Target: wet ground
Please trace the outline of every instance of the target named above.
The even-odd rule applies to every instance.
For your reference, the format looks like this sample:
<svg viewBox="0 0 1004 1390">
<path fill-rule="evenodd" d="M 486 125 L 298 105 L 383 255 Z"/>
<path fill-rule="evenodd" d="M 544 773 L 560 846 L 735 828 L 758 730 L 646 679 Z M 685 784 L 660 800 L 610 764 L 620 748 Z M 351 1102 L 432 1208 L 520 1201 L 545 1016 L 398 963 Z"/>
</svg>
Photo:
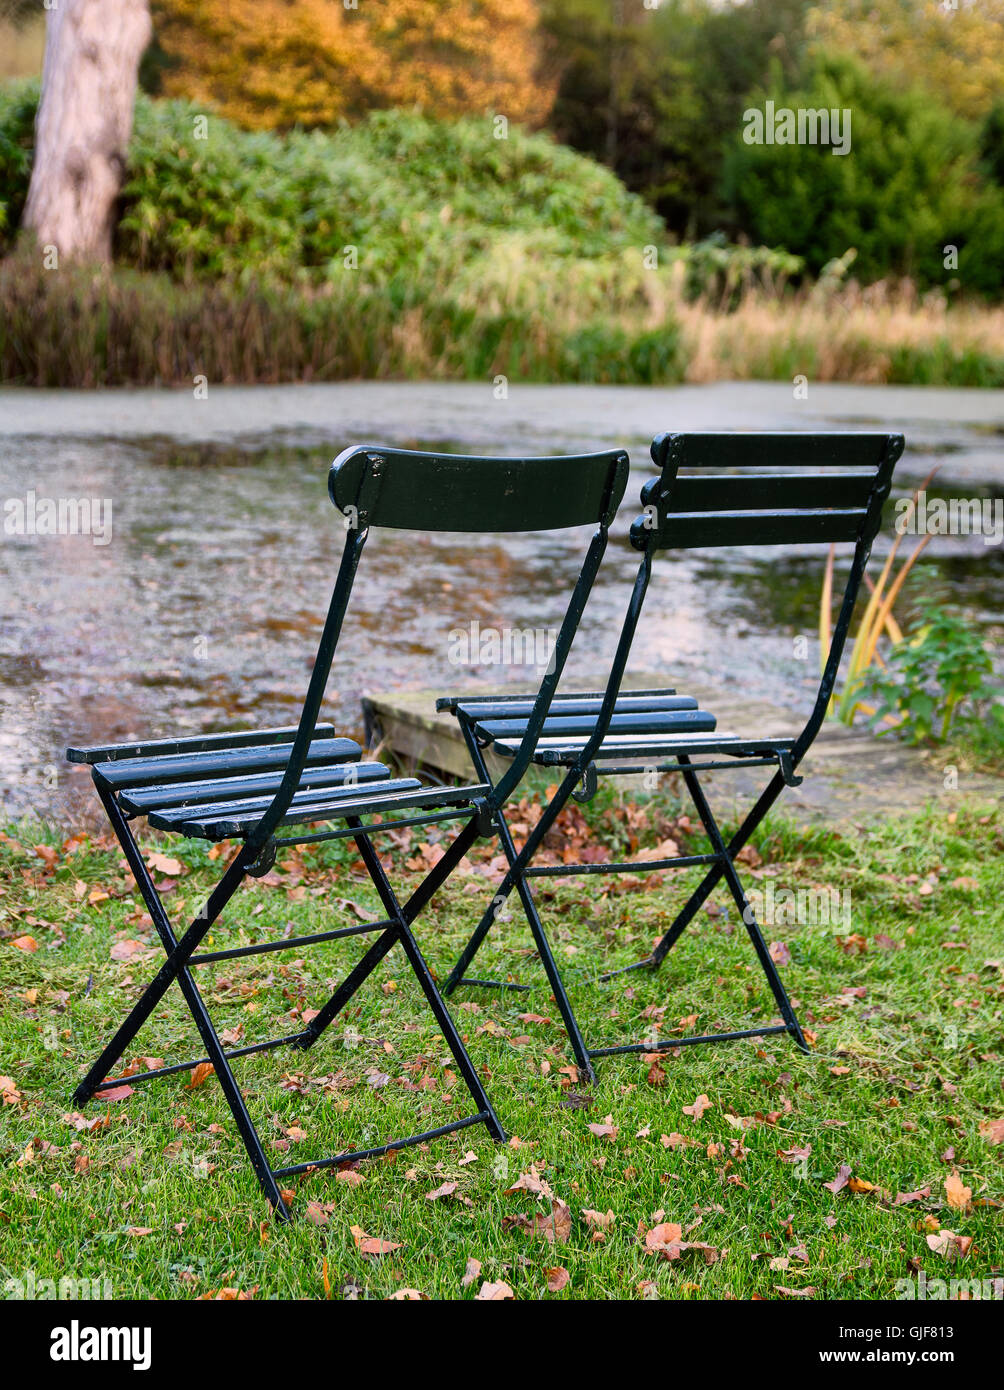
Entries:
<svg viewBox="0 0 1004 1390">
<path fill-rule="evenodd" d="M 504 402 L 482 385 L 350 383 L 318 387 L 214 388 L 203 402 L 186 392 L 0 392 L 0 503 L 35 500 L 95 499 L 93 535 L 0 534 L 0 782 L 4 810 L 67 818 L 91 802 L 87 784 L 61 760 L 66 744 L 296 721 L 344 535 L 326 492 L 327 465 L 341 447 L 367 438 L 488 452 L 556 452 L 625 443 L 639 468 L 628 495 L 645 476 L 645 443 L 659 428 L 886 428 L 903 430 L 910 444 L 898 477 L 914 483 L 937 462 L 943 495 L 1004 497 L 1004 393 L 875 387 L 810 387 L 810 400 L 794 402 L 788 387 L 763 383 L 681 389 L 517 387 Z M 358 728 L 361 693 L 525 680 L 533 670 L 457 665 L 450 631 L 469 628 L 549 628 L 558 622 L 588 535 L 482 537 L 467 547 L 455 537 L 383 532 L 369 541 L 329 691 L 328 709 L 345 728 Z M 691 683 L 796 711 L 810 705 L 817 668 L 816 630 L 823 549 L 779 561 L 773 551 L 692 552 L 665 559 L 635 652 L 638 668 L 665 671 L 681 690 Z M 972 538 L 938 538 L 927 551 L 945 596 L 966 605 L 989 635 L 1004 615 L 1004 548 Z M 638 560 L 625 541 L 631 511 L 625 507 L 569 669 L 594 673 L 610 654 Z"/>
</svg>

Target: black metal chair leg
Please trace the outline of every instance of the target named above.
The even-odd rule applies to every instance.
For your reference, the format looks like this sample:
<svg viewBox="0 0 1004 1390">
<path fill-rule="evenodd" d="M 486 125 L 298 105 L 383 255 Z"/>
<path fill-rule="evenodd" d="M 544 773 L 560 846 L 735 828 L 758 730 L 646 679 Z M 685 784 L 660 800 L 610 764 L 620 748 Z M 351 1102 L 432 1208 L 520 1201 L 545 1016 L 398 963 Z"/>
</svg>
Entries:
<svg viewBox="0 0 1004 1390">
<path fill-rule="evenodd" d="M 503 1143 L 506 1137 L 485 1090 L 412 933 L 403 909 L 365 830 L 358 819 L 350 819 L 347 823 L 362 832 L 354 839 L 386 913 L 397 924 L 387 932 L 394 935 L 394 942 L 400 942 L 474 1102 L 493 1138 Z M 451 870 L 447 869 L 442 875 L 444 879 Z"/>
<path fill-rule="evenodd" d="M 582 1079 L 591 1083 L 596 1079 L 589 1053 L 536 907 L 531 887 L 523 871 L 526 847 L 522 855 L 517 851 L 503 811 L 500 807 L 493 816 L 493 824 L 510 868 L 451 972 L 442 992 L 448 998 L 457 987 L 465 982 L 466 971 L 496 918 L 500 907 L 510 897 L 514 887 L 519 895 L 532 937 L 563 1021 Z M 558 815 L 574 788 L 575 780 L 567 777 L 541 819 L 547 827 Z M 479 779 L 487 779 L 489 774 L 480 749 L 468 735 L 468 747 Z M 481 981 L 486 986 L 505 987 L 507 982 Z"/>
<path fill-rule="evenodd" d="M 172 982 L 176 979 L 233 1115 L 246 1150 L 265 1195 L 280 1219 L 288 1220 L 290 1216 L 265 1155 L 264 1150 L 203 999 L 188 968 L 176 963 L 179 943 L 127 821 L 112 798 L 100 792 L 110 820 L 169 959 L 79 1085 L 74 1096 L 75 1104 L 85 1104 L 93 1095 Z M 201 939 L 245 875 L 240 855 L 231 864 L 206 905 L 204 916 L 195 920 L 205 928 L 196 935 Z M 184 958 L 199 944 L 194 940 Z M 193 931 L 191 927 L 183 941 L 187 941 Z"/>
<path fill-rule="evenodd" d="M 684 770 L 683 777 L 715 851 L 721 855 L 721 868 L 766 978 L 788 1031 L 792 1034 L 801 1050 L 809 1051 L 799 1023 L 739 878 L 734 862 L 734 855 L 740 847 L 726 846 L 696 773 Z"/>
</svg>

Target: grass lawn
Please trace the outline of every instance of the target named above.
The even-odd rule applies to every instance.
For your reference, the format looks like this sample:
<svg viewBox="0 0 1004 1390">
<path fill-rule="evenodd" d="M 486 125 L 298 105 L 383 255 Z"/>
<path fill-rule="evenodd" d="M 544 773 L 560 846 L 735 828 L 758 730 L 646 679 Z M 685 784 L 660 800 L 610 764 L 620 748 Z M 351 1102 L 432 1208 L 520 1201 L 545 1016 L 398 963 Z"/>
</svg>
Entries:
<svg viewBox="0 0 1004 1390">
<path fill-rule="evenodd" d="M 272 1222 L 216 1081 L 184 1072 L 74 1113 L 70 1099 L 78 1078 L 163 958 L 121 854 L 107 841 L 12 825 L 0 840 L 0 1153 L 0 1279 L 99 1280 L 112 1297 L 386 1298 L 407 1289 L 432 1298 L 475 1298 L 486 1284 L 506 1283 L 517 1298 L 891 1298 L 903 1278 L 992 1279 L 1004 1273 L 1004 1103 L 999 1065 L 1004 978 L 1004 824 L 999 811 L 940 808 L 845 835 L 772 821 L 743 866 L 749 885 L 773 894 L 781 915 L 764 930 L 815 1048 L 806 1058 L 783 1036 L 600 1061 L 597 1087 L 581 1086 L 519 909 L 489 937 L 477 974 L 509 973 L 532 984 L 529 994 L 460 990 L 451 1005 L 512 1142 L 496 1147 L 479 1127 L 338 1172 L 323 1169 L 291 1181 L 293 1224 Z M 598 987 L 591 975 L 638 958 L 669 921 L 691 874 L 541 882 L 546 918 L 588 1040 L 594 1046 L 743 1026 L 772 1019 L 775 1009 L 737 915 L 719 892 L 655 975 L 638 971 Z M 234 1066 L 275 1167 L 435 1127 L 470 1107 L 401 955 L 395 950 L 313 1051 L 261 1053 Z M 302 1010 L 317 1009 L 364 948 L 350 940 L 201 967 L 199 979 L 217 1024 L 237 1046 L 302 1026 Z M 236 897 L 211 935 L 213 947 L 317 931 L 377 906 L 352 846 L 306 846 Z M 701 851 L 702 839 L 678 813 L 605 801 L 591 808 L 602 834 L 590 840 L 577 807 L 567 811 L 550 850 L 557 857 L 673 840 L 683 853 Z M 443 978 L 499 875 L 486 847 L 444 890 L 416 928 L 420 945 Z M 219 869 L 203 845 L 169 842 L 155 871 L 174 919 L 190 920 Z M 136 1068 L 203 1055 L 176 987 L 141 1034 Z M 787 922 L 781 889 L 816 886 L 841 894 L 836 920 Z M 412 882 L 431 852 L 416 839 L 391 850 L 392 880 Z M 365 1254 L 365 1235 L 389 1243 L 385 1254 Z M 516 826 L 536 814 L 532 801 L 514 812 Z"/>
</svg>

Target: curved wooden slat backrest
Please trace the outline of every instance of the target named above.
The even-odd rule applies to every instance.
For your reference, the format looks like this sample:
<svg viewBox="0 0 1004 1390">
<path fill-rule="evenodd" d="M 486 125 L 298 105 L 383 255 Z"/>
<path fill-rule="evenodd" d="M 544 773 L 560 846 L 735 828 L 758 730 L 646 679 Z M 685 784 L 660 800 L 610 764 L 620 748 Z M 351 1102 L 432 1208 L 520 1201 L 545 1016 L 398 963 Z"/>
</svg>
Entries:
<svg viewBox="0 0 1004 1390">
<path fill-rule="evenodd" d="M 347 516 L 350 526 L 450 532 L 520 532 L 557 529 L 611 521 L 622 498 L 628 475 L 628 456 L 622 449 L 582 455 L 543 457 L 487 457 L 405 450 L 366 445 L 345 449 L 331 465 L 328 491 L 335 506 Z"/>
</svg>

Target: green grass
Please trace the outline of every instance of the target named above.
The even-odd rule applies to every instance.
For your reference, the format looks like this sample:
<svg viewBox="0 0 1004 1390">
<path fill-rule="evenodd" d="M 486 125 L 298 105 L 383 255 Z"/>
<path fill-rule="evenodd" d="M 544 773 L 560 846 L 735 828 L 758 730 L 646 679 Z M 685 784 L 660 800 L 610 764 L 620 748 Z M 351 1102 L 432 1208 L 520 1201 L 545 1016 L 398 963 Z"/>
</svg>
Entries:
<svg viewBox="0 0 1004 1390">
<path fill-rule="evenodd" d="M 478 973 L 511 972 L 534 986 L 528 995 L 460 991 L 452 1007 L 512 1143 L 498 1148 L 477 1128 L 358 1166 L 359 1183 L 326 1169 L 292 1180 L 294 1223 L 272 1223 L 214 1078 L 193 1089 L 186 1072 L 85 1110 L 96 1129 L 77 1128 L 70 1097 L 80 1074 L 156 968 L 161 954 L 120 855 L 102 838 L 62 846 L 54 834 L 17 826 L 0 845 L 0 1033 L 8 1087 L 0 1113 L 0 1278 L 108 1279 L 114 1297 L 188 1298 L 234 1288 L 264 1299 L 326 1296 L 381 1298 L 408 1287 L 432 1298 L 473 1298 L 484 1281 L 506 1281 L 518 1298 L 665 1298 L 782 1297 L 779 1287 L 829 1299 L 896 1297 L 896 1282 L 923 1267 L 929 1278 L 994 1278 L 1004 1265 L 1002 1152 L 983 1129 L 1004 1115 L 1000 1083 L 1004 837 L 1000 815 L 937 810 L 846 835 L 774 821 L 756 841 L 764 864 L 745 867 L 753 887 L 821 885 L 851 894 L 851 926 L 774 924 L 765 933 L 792 957 L 781 969 L 816 1046 L 806 1058 L 783 1036 L 665 1054 L 658 1069 L 640 1055 L 602 1061 L 593 1091 L 573 1080 L 569 1050 L 518 911 L 490 937 Z M 234 1064 L 275 1167 L 435 1126 L 468 1110 L 467 1098 L 396 951 L 311 1053 L 269 1053 Z M 615 894 L 589 878 L 542 892 L 553 941 L 591 1044 L 645 1038 L 662 1008 L 661 1036 L 770 1021 L 775 1010 L 734 911 L 703 912 L 656 975 L 636 971 L 602 987 L 588 983 L 595 972 L 637 959 L 668 922 L 685 885 L 678 874 L 647 890 L 630 880 Z M 241 1043 L 300 1027 L 298 1010 L 317 1007 L 362 951 L 358 939 L 204 967 L 198 975 L 219 1027 L 243 1027 Z M 235 899 L 212 944 L 321 929 L 376 902 L 352 849 L 307 849 Z M 418 940 L 443 976 L 494 883 L 482 853 L 470 874 L 455 878 L 419 923 Z M 202 1054 L 177 990 L 170 992 L 129 1055 L 181 1060 Z M 174 917 L 188 920 L 217 871 L 200 845 L 160 847 L 185 859 L 166 900 Z M 553 1209 L 549 1198 L 509 1189 L 532 1165 L 570 1212 L 569 1239 L 552 1245 L 526 1226 Z M 720 1253 L 711 1264 L 697 1248 L 670 1262 L 644 1250 L 643 1233 L 665 1219 Z M 592 815 L 615 852 L 633 848 L 637 814 L 607 800 Z M 642 842 L 672 835 L 686 853 L 702 844 L 677 818 L 647 809 Z M 972 1240 L 966 1257 L 950 1264 L 925 1239 L 943 1227 Z M 353 1226 L 401 1247 L 377 1259 L 357 1250 Z M 572 810 L 553 852 L 583 848 L 583 823 Z M 393 855 L 392 878 L 412 882 L 418 841 Z M 967 1210 L 949 1207 L 944 1183 L 954 1171 L 973 1194 Z M 826 1189 L 843 1163 L 874 1190 Z M 150 954 L 111 960 L 114 941 L 147 942 Z M 560 1265 L 570 1276 L 562 1293 L 548 1293 L 546 1271 Z M 703 1093 L 712 1105 L 698 1122 L 683 1111 Z M 895 1196 L 928 1187 L 931 1195 L 897 1207 Z M 614 1216 L 604 1231 L 589 1226 L 588 1210 Z M 482 1264 L 473 1283 L 462 1285 L 469 1258 Z M 592 1134 L 610 1115 L 616 1138 Z M 454 1195 L 428 1200 L 443 1183 L 456 1183 Z M 812 1147 L 802 1164 L 779 1152 Z M 38 944 L 34 953 L 13 946 L 25 934 Z M 58 846 L 50 865 L 33 846 Z"/>
</svg>

